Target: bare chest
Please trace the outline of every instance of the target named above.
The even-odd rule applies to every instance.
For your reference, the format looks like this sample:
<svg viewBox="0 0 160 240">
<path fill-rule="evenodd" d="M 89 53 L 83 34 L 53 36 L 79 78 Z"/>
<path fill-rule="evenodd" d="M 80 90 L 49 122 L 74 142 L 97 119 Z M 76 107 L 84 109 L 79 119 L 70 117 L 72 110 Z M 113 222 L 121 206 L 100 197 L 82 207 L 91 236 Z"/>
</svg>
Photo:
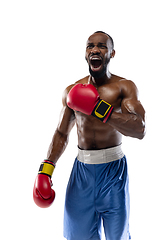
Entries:
<svg viewBox="0 0 160 240">
<path fill-rule="evenodd" d="M 120 87 L 119 88 L 118 84 L 108 84 L 103 86 L 102 86 L 98 88 L 97 89 L 100 96 L 100 98 L 109 103 L 114 107 L 114 110 L 119 110 L 121 106 L 122 97 Z"/>
</svg>

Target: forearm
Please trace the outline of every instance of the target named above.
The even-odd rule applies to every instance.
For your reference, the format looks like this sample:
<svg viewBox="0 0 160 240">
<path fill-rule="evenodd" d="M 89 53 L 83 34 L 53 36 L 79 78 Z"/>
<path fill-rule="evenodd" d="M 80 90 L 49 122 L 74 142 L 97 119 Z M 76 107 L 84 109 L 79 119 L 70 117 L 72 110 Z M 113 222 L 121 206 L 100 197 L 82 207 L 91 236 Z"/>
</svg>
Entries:
<svg viewBox="0 0 160 240">
<path fill-rule="evenodd" d="M 108 122 L 110 125 L 121 133 L 126 136 L 128 136 L 136 138 L 141 139 L 144 137 L 145 133 L 145 125 L 143 119 L 138 115 L 126 113 L 119 113 L 113 112 Z"/>
<path fill-rule="evenodd" d="M 47 159 L 55 163 L 56 163 L 66 148 L 66 147 L 68 143 L 68 135 L 66 135 L 62 133 L 57 129 L 58 130 L 56 130 L 51 143 L 47 154 Z"/>
</svg>

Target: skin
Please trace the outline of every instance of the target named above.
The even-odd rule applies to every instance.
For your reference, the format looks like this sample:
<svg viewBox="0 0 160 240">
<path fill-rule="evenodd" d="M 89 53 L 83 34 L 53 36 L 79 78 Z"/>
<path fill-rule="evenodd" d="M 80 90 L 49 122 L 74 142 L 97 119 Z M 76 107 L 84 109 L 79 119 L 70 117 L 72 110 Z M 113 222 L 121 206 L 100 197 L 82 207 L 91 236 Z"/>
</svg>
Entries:
<svg viewBox="0 0 160 240">
<path fill-rule="evenodd" d="M 89 37 L 86 47 L 86 58 L 87 62 L 94 74 L 95 72 L 96 77 L 91 75 L 87 76 L 66 88 L 64 92 L 62 102 L 63 106 L 59 123 L 55 132 L 46 158 L 56 163 L 66 147 L 68 142 L 70 131 L 76 123 L 77 128 L 78 142 L 79 148 L 86 150 L 104 149 L 120 145 L 122 141 L 122 135 L 128 136 L 140 139 L 143 139 L 145 132 L 145 111 L 138 98 L 138 89 L 132 81 L 124 79 L 121 77 L 114 75 L 109 72 L 109 65 L 110 61 L 115 55 L 115 51 L 112 47 L 110 39 L 108 36 L 102 33 L 95 33 Z M 111 104 L 115 108 L 107 123 L 103 123 L 98 119 L 73 110 L 68 107 L 66 102 L 67 96 L 71 88 L 78 83 L 88 83 L 93 85 L 97 88 L 100 98 Z M 101 58 L 101 67 L 95 68 L 91 60 L 92 57 Z M 101 74 L 104 70 L 103 76 Z"/>
</svg>

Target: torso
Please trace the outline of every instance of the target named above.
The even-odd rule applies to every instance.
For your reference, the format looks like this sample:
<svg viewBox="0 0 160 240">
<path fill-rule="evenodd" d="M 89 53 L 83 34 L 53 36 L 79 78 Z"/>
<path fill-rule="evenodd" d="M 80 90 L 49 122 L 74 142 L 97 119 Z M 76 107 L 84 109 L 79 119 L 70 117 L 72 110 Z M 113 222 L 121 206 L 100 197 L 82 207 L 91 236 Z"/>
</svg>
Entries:
<svg viewBox="0 0 160 240">
<path fill-rule="evenodd" d="M 78 139 L 78 144 L 79 148 L 84 150 L 99 149 L 104 149 L 120 145 L 122 140 L 122 136 L 118 131 L 111 127 L 108 123 L 104 123 L 92 116 L 88 116 L 80 112 L 75 112 L 77 129 Z M 122 88 L 123 86 L 127 80 L 126 80 L 114 75 L 112 75 L 111 79 L 107 82 L 108 83 L 97 88 L 98 92 L 99 92 L 100 98 L 109 103 L 114 107 L 114 111 L 119 112 L 121 112 L 121 102 L 123 98 L 122 92 Z M 89 83 L 89 76 L 88 76 L 75 83 Z"/>
</svg>

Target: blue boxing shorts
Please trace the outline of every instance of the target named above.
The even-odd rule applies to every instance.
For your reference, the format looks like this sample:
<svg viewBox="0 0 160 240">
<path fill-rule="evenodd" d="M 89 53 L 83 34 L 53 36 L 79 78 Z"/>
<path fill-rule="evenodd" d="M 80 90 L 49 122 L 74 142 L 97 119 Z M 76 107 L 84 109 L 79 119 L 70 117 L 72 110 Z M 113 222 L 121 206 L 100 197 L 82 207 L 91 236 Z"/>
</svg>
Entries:
<svg viewBox="0 0 160 240">
<path fill-rule="evenodd" d="M 68 184 L 66 194 L 64 216 L 64 237 L 68 240 L 101 240 L 101 225 L 103 224 L 106 240 L 131 240 L 129 232 L 129 197 L 128 180 L 127 163 L 126 158 L 121 149 L 121 145 L 113 148 L 98 150 L 78 150 L 78 155 L 75 161 Z"/>
</svg>

